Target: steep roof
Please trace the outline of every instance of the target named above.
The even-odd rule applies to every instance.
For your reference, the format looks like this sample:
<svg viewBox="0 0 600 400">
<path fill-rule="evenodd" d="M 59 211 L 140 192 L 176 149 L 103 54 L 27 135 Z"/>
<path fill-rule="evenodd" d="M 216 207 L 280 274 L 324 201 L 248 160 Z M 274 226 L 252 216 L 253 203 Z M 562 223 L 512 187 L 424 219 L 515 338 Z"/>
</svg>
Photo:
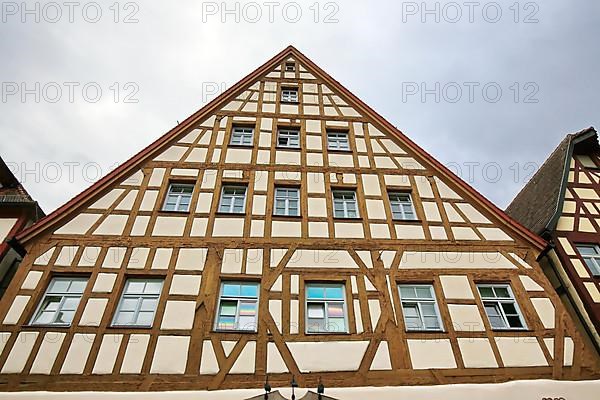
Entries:
<svg viewBox="0 0 600 400">
<path fill-rule="evenodd" d="M 598 147 L 597 133 L 592 126 L 579 132 L 567 135 L 530 180 L 517 195 L 506 209 L 506 213 L 532 231 L 539 234 L 553 230 L 562 208 L 571 159 L 575 145 L 582 144 Z"/>
<path fill-rule="evenodd" d="M 33 199 L 15 176 L 4 160 L 0 156 L 0 206 L 34 207 L 36 219 L 43 217 L 45 214 L 39 206 Z"/>
<path fill-rule="evenodd" d="M 545 248 L 546 242 L 538 236 L 532 233 L 510 217 L 412 141 L 393 125 L 382 117 L 293 46 L 289 46 L 202 108 L 175 127 L 106 176 L 37 223 L 19 234 L 17 238 L 22 244 L 67 218 L 70 213 L 114 183 L 127 177 L 138 165 L 161 151 L 163 145 L 167 144 L 221 107 L 240 93 L 248 86 L 286 59 L 291 56 L 299 60 L 317 76 L 337 90 L 342 97 L 365 115 L 371 118 L 389 133 L 395 136 L 416 154 L 428 163 L 439 175 L 462 189 L 465 193 L 493 215 L 506 224 L 507 228 L 539 249 Z"/>
</svg>

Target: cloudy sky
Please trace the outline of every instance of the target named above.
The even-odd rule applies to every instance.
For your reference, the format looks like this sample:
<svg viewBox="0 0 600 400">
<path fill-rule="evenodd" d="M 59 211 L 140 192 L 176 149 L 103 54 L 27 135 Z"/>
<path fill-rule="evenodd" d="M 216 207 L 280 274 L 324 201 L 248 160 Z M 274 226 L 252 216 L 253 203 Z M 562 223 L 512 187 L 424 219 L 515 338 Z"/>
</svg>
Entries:
<svg viewBox="0 0 600 400">
<path fill-rule="evenodd" d="M 3 2 L 0 35 L 2 97 L 0 105 L 0 154 L 47 213 L 52 211 L 212 99 L 217 88 L 227 88 L 291 43 L 353 92 L 500 207 L 504 208 L 565 134 L 600 124 L 599 24 L 600 2 L 573 0 L 475 2 L 395 1 L 306 1 L 208 2 L 180 0 L 175 2 L 107 1 L 73 3 Z"/>
</svg>

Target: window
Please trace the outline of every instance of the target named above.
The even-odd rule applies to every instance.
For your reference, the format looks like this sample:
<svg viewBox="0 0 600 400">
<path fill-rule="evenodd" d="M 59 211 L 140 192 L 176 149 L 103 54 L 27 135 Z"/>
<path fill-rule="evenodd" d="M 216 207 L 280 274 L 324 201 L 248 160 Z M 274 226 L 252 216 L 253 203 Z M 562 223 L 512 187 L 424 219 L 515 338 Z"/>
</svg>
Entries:
<svg viewBox="0 0 600 400">
<path fill-rule="evenodd" d="M 333 191 L 334 213 L 334 217 L 339 218 L 357 218 L 358 214 L 356 198 L 356 192 L 352 191 L 347 191 L 335 190 Z"/>
<path fill-rule="evenodd" d="M 396 220 L 415 220 L 416 216 L 413 205 L 410 193 L 394 192 L 389 193 L 389 197 L 393 219 Z"/>
<path fill-rule="evenodd" d="M 411 331 L 438 331 L 442 329 L 442 325 L 434 292 L 432 285 L 399 285 L 399 291 L 403 311 L 406 330 Z"/>
<path fill-rule="evenodd" d="M 216 330 L 226 330 L 257 331 L 258 295 L 259 284 L 252 282 L 222 282 L 218 310 L 216 325 Z"/>
<path fill-rule="evenodd" d="M 328 150 L 342 150 L 346 151 L 350 150 L 349 143 L 348 132 L 327 132 Z"/>
<path fill-rule="evenodd" d="M 68 326 L 71 324 L 84 290 L 87 284 L 88 278 L 57 277 L 52 279 L 32 320 L 31 323 L 37 325 L 59 325 Z"/>
<path fill-rule="evenodd" d="M 597 245 L 589 245 L 578 244 L 576 247 L 584 261 L 594 276 L 600 276 L 600 247 Z"/>
<path fill-rule="evenodd" d="M 306 329 L 307 333 L 328 333 L 347 332 L 347 325 L 344 286 L 343 284 L 315 284 L 306 284 Z"/>
<path fill-rule="evenodd" d="M 299 131 L 295 129 L 281 129 L 278 131 L 277 144 L 278 147 L 291 148 L 300 148 L 299 139 Z"/>
<path fill-rule="evenodd" d="M 504 284 L 500 285 L 477 285 L 483 304 L 491 326 L 494 329 L 525 329 L 525 324 L 513 295 L 512 291 L 509 285 Z"/>
<path fill-rule="evenodd" d="M 299 188 L 276 188 L 275 195 L 275 210 L 274 214 L 282 216 L 299 216 Z"/>
<path fill-rule="evenodd" d="M 298 90 L 295 88 L 282 88 L 281 101 L 284 102 L 298 102 Z"/>
<path fill-rule="evenodd" d="M 191 198 L 194 186 L 193 184 L 170 184 L 166 199 L 163 208 L 164 211 L 177 211 L 188 212 L 191 200 Z"/>
<path fill-rule="evenodd" d="M 127 280 L 116 312 L 112 324 L 116 326 L 128 326 L 151 327 L 153 323 L 155 314 L 163 283 L 163 279 L 140 279 L 136 278 Z"/>
<path fill-rule="evenodd" d="M 244 213 L 245 209 L 246 191 L 246 186 L 223 186 L 222 191 L 221 198 L 219 208 L 219 212 L 226 213 Z"/>
<path fill-rule="evenodd" d="M 285 65 L 285 71 L 288 72 L 295 72 L 295 63 L 293 62 L 286 62 Z"/>
<path fill-rule="evenodd" d="M 253 134 L 254 130 L 252 127 L 234 126 L 233 129 L 230 144 L 233 145 L 248 146 L 252 146 L 253 142 Z"/>
</svg>

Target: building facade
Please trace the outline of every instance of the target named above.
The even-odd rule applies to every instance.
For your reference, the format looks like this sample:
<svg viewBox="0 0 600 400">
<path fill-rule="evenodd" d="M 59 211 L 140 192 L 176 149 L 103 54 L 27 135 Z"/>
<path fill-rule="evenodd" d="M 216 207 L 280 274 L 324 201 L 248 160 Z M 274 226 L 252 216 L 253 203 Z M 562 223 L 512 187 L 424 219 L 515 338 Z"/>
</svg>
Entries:
<svg viewBox="0 0 600 400">
<path fill-rule="evenodd" d="M 22 230 L 28 227 L 45 215 L 37 203 L 31 197 L 22 185 L 14 175 L 6 163 L 0 157 L 0 297 L 3 295 L 22 259 L 23 251 L 19 248 L 15 249 L 9 245 L 9 240 Z"/>
<path fill-rule="evenodd" d="M 544 253 L 541 260 L 547 274 L 556 288 L 563 296 L 568 308 L 600 352 L 600 151 L 597 134 L 593 128 L 588 128 L 577 133 L 568 135 L 558 146 L 538 172 L 507 208 L 507 213 L 535 232 L 540 234 L 552 243 L 552 249 Z"/>
<path fill-rule="evenodd" d="M 527 390 L 536 396 L 553 395 L 583 399 L 598 390 L 598 356 L 582 337 L 536 260 L 546 243 L 513 220 L 472 189 L 294 48 L 290 46 L 86 191 L 17 237 L 28 254 L 0 305 L 1 317 L 0 383 L 4 391 L 71 391 L 71 398 L 84 398 L 84 391 L 108 391 L 107 398 L 120 398 L 124 392 L 142 391 L 141 398 L 188 398 L 243 399 L 261 395 L 265 383 L 288 397 L 291 380 L 304 390 L 324 385 L 326 394 L 338 399 L 391 398 L 410 394 L 406 387 L 423 386 L 419 398 L 457 398 L 476 393 L 498 399 Z M 45 393 L 45 398 L 60 398 L 61 393 Z M 442 385 L 439 391 L 422 385 Z"/>
</svg>

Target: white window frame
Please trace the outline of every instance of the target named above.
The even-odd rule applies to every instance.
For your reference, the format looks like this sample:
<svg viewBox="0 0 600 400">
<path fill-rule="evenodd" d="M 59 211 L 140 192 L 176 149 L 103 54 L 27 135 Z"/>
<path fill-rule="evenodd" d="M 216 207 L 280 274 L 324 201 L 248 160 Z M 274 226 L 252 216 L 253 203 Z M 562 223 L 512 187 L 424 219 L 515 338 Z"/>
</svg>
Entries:
<svg viewBox="0 0 600 400">
<path fill-rule="evenodd" d="M 434 288 L 432 284 L 398 284 L 398 291 L 403 312 L 405 329 L 407 331 L 443 331 L 444 328 L 440 313 Z M 401 288 L 422 288 L 420 289 L 427 288 L 429 291 L 430 298 L 414 297 L 403 298 Z M 432 328 L 427 326 L 425 322 L 425 317 L 434 317 L 431 315 L 425 315 L 422 307 L 426 304 L 433 305 L 438 326 Z M 413 327 L 409 326 L 405 310 L 408 306 L 416 308 L 421 327 Z"/>
<path fill-rule="evenodd" d="M 305 285 L 305 330 L 306 334 L 345 334 L 349 333 L 348 309 L 347 310 L 346 288 L 344 283 L 329 283 L 307 282 Z M 330 303 L 337 304 L 341 303 L 343 308 L 344 328 L 342 331 L 333 331 L 329 330 L 329 318 L 327 305 Z M 323 331 L 310 330 L 309 319 L 309 303 L 323 304 L 324 310 L 324 325 L 326 329 Z M 313 287 L 336 288 L 342 288 L 342 299 L 310 299 L 308 296 L 309 287 Z"/>
<path fill-rule="evenodd" d="M 349 219 L 360 218 L 358 207 L 357 195 L 355 190 L 332 190 L 332 196 L 333 206 L 334 218 L 342 218 Z M 351 200 L 354 202 L 354 208 L 356 215 L 354 216 L 349 215 L 348 205 Z M 343 215 L 338 215 L 336 208 L 336 201 L 342 202 Z M 336 195 L 346 195 L 348 194 L 352 194 L 352 199 L 348 199 L 345 198 L 341 199 L 336 199 Z"/>
<path fill-rule="evenodd" d="M 516 330 L 518 331 L 527 329 L 527 325 L 522 312 L 512 290 L 510 284 L 477 284 L 478 293 L 482 301 L 486 315 L 492 329 L 495 330 Z M 522 326 L 520 327 L 511 327 L 502 304 L 512 304 L 517 312 L 516 317 L 517 315 Z M 492 322 L 486 308 L 486 305 L 491 305 L 497 310 L 498 314 L 502 319 L 504 326 L 501 327 L 493 326 Z M 481 293 L 480 288 L 492 288 L 495 297 L 484 297 Z M 495 289 L 498 288 L 506 289 L 510 297 L 497 297 Z"/>
<path fill-rule="evenodd" d="M 277 147 L 284 148 L 289 148 L 296 149 L 300 148 L 300 133 L 298 129 L 288 128 L 279 128 L 277 134 Z M 286 138 L 286 144 L 281 144 L 280 139 Z M 295 144 L 290 144 L 291 142 L 295 142 Z"/>
<path fill-rule="evenodd" d="M 596 244 L 584 244 L 580 243 L 575 245 L 579 253 L 585 264 L 592 274 L 594 276 L 600 276 L 600 246 Z M 586 254 L 584 255 L 581 251 L 582 248 L 587 248 L 592 249 L 596 254 Z"/>
<path fill-rule="evenodd" d="M 281 102 L 286 103 L 296 103 L 299 101 L 298 92 L 298 88 L 292 87 L 283 87 L 281 90 Z"/>
<path fill-rule="evenodd" d="M 193 184 L 177 183 L 170 183 L 169 185 L 168 192 L 163 205 L 162 211 L 170 211 L 189 212 L 194 186 Z M 167 204 L 170 198 L 175 198 L 175 210 L 167 210 Z M 192 190 L 188 193 L 181 192 L 179 193 L 173 193 L 173 189 L 178 187 Z M 180 209 L 183 197 L 188 199 L 187 207 Z"/>
<path fill-rule="evenodd" d="M 284 66 L 284 71 L 287 72 L 295 72 L 296 70 L 296 64 L 293 62 L 286 62 Z M 290 67 L 292 68 L 287 68 Z"/>
<path fill-rule="evenodd" d="M 160 278 L 128 278 L 125 283 L 124 287 L 119 300 L 118 306 L 114 314 L 111 325 L 117 327 L 140 327 L 149 328 L 153 326 L 160 298 L 164 285 L 164 279 Z M 142 324 L 138 322 L 138 320 L 144 300 L 155 300 L 155 306 L 150 324 Z M 137 299 L 137 304 L 135 308 L 132 321 L 128 323 L 117 322 L 122 311 L 123 312 L 129 312 L 129 310 L 123 310 L 123 304 L 126 299 L 133 300 Z M 142 293 L 129 293 L 128 290 L 131 283 L 139 283 L 144 282 L 144 288 Z M 145 289 L 148 283 L 157 283 L 160 282 L 160 288 L 158 293 L 145 293 Z M 144 310 L 146 313 L 148 310 Z"/>
<path fill-rule="evenodd" d="M 276 187 L 275 190 L 273 211 L 274 215 L 279 216 L 300 216 L 300 189 L 296 187 Z M 278 200 L 283 200 L 285 205 L 284 206 L 284 212 L 279 214 L 277 204 Z M 291 215 L 290 211 L 290 206 L 292 201 L 296 201 L 296 213 Z M 280 191 L 288 194 L 292 192 L 296 192 L 296 198 L 291 198 L 288 196 L 281 196 Z"/>
<path fill-rule="evenodd" d="M 221 190 L 221 194 L 220 199 L 218 211 L 220 213 L 237 214 L 241 214 L 245 213 L 246 207 L 247 186 L 237 185 L 224 185 Z M 224 205 L 223 203 L 226 195 L 225 191 L 232 189 L 244 189 L 243 198 L 243 209 L 240 211 L 234 211 L 235 207 L 234 208 L 236 199 L 243 197 L 237 193 L 231 194 L 227 194 L 228 197 L 231 197 L 231 202 L 228 209 L 224 209 Z"/>
<path fill-rule="evenodd" d="M 78 308 L 89 279 L 86 277 L 53 277 L 47 287 L 43 296 L 39 302 L 35 312 L 30 322 L 30 325 L 55 326 L 62 326 L 67 327 L 71 325 L 75 314 Z M 43 307 L 46 300 L 51 297 L 61 297 L 61 298 L 52 318 L 51 322 L 39 322 L 38 320 L 47 309 Z M 73 316 L 69 322 L 57 322 L 58 315 L 64 311 L 73 312 Z M 67 291 L 54 291 L 51 289 L 56 282 L 60 282 L 63 281 L 69 281 Z M 70 292 L 69 290 L 74 282 L 84 282 L 83 290 L 80 292 Z M 77 303 L 73 309 L 63 310 L 66 299 L 77 299 Z"/>
<path fill-rule="evenodd" d="M 258 324 L 259 301 L 260 297 L 260 282 L 244 281 L 235 281 L 223 280 L 220 285 L 219 298 L 217 304 L 216 316 L 214 324 L 214 330 L 219 331 L 228 332 L 232 331 L 239 332 L 257 332 Z M 235 328 L 232 329 L 219 327 L 219 321 L 221 313 L 221 304 L 223 300 L 228 301 L 237 301 L 235 320 Z M 240 302 L 255 302 L 255 312 L 253 328 L 251 329 L 244 329 L 239 326 L 240 312 Z M 238 295 L 240 296 L 225 296 L 223 292 L 225 284 L 251 285 L 256 286 L 257 296 L 255 297 Z"/>
<path fill-rule="evenodd" d="M 350 151 L 350 147 L 349 136 L 348 132 L 330 131 L 327 134 L 327 138 L 328 150 Z"/>
<path fill-rule="evenodd" d="M 237 146 L 249 146 L 249 147 L 253 146 L 254 132 L 254 128 L 247 126 L 233 126 L 230 141 L 230 145 Z"/>
<path fill-rule="evenodd" d="M 388 198 L 390 202 L 390 208 L 392 212 L 392 220 L 402 220 L 413 221 L 417 219 L 413 201 L 410 193 L 397 191 L 389 191 L 388 194 Z M 406 196 L 408 201 L 404 201 L 397 199 L 392 199 L 393 196 Z M 409 215 L 405 209 L 406 205 L 410 206 L 410 213 L 413 215 Z M 399 208 L 399 212 L 394 210 L 394 205 L 397 205 Z"/>
</svg>

